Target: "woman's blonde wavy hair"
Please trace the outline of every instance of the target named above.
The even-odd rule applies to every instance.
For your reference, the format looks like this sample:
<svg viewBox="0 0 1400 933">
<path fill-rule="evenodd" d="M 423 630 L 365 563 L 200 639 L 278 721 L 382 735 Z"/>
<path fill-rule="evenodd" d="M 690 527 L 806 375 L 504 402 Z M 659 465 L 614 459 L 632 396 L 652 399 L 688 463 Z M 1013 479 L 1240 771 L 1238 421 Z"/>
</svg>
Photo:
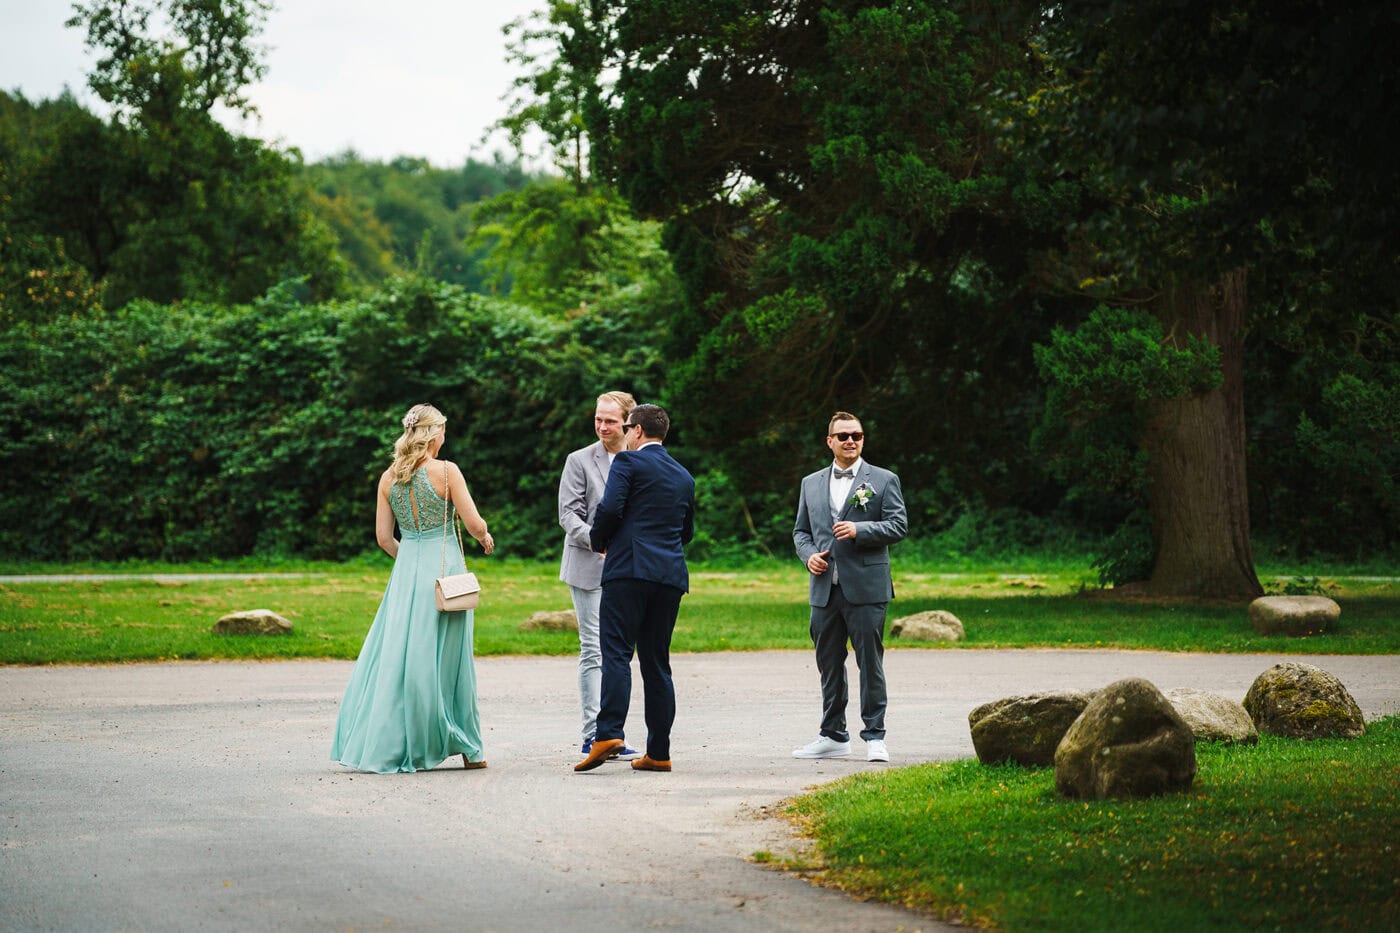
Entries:
<svg viewBox="0 0 1400 933">
<path fill-rule="evenodd" d="M 433 439 L 445 430 L 446 418 L 437 408 L 428 404 L 419 404 L 410 408 L 402 420 L 403 433 L 394 444 L 394 456 L 391 468 L 393 481 L 397 483 L 408 482 L 417 468 L 429 458 L 428 449 Z"/>
</svg>

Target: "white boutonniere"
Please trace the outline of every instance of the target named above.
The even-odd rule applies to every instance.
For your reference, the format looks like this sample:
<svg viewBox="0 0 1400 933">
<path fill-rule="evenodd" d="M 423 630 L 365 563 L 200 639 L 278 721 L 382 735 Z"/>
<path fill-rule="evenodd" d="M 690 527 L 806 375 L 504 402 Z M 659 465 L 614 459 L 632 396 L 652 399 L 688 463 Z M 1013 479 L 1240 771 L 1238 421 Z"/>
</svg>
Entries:
<svg viewBox="0 0 1400 933">
<path fill-rule="evenodd" d="M 874 492 L 867 483 L 862 483 L 854 491 L 849 501 L 863 511 L 866 509 L 869 501 L 873 496 Z"/>
</svg>

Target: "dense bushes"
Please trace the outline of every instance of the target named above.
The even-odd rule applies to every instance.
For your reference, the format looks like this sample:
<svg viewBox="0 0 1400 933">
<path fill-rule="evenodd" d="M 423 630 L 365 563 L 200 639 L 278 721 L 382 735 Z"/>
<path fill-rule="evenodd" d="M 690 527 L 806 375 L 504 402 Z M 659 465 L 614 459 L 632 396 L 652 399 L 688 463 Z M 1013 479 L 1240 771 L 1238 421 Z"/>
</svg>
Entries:
<svg viewBox="0 0 1400 933">
<path fill-rule="evenodd" d="M 430 400 L 449 415 L 446 455 L 462 465 L 506 555 L 552 558 L 560 545 L 554 505 L 558 472 L 568 451 L 591 441 L 592 399 L 603 389 L 620 388 L 673 405 L 659 348 L 668 344 L 653 295 L 625 289 L 563 318 L 421 279 L 395 279 L 364 300 L 306 304 L 302 285 L 288 282 L 250 305 L 133 303 L 115 312 L 35 304 L 0 328 L 0 558 L 13 560 L 186 559 L 265 554 L 343 558 L 372 548 L 372 497 L 403 411 L 414 402 Z M 1364 371 L 1308 380 L 1325 388 L 1311 404 L 1297 387 L 1277 382 L 1259 386 L 1256 424 L 1277 426 L 1252 438 L 1254 525 L 1276 554 L 1332 553 L 1352 558 L 1386 552 L 1395 545 L 1395 366 L 1384 362 Z M 1104 544 L 1122 517 L 1090 494 L 1042 486 L 1040 497 L 1013 482 L 1001 499 L 1039 499 L 1040 508 L 1008 508 L 968 487 L 965 474 L 951 469 L 923 423 L 892 433 L 877 430 L 870 457 L 902 473 L 914 536 L 907 553 L 954 561 L 971 555 L 1014 555 L 1037 545 L 1100 553 L 1103 568 L 1143 561 L 1144 527 Z M 721 405 L 731 424 L 733 449 L 751 452 L 745 473 L 732 472 L 722 452 L 697 443 L 695 425 L 680 417 L 668 443 L 697 477 L 697 558 L 740 560 L 763 554 L 790 557 L 796 478 L 825 459 L 819 437 L 754 438 L 752 413 Z M 969 468 L 996 451 L 990 434 L 966 437 Z M 1316 354 L 1293 354 L 1335 374 Z"/>
<path fill-rule="evenodd" d="M 445 456 L 460 462 L 506 553 L 543 557 L 559 547 L 554 502 L 558 473 L 566 452 L 591 440 L 592 399 L 604 388 L 625 388 L 644 398 L 655 398 L 659 365 L 635 311 L 622 301 L 563 323 L 446 285 L 401 278 L 365 301 L 301 305 L 296 284 L 283 285 L 252 305 L 229 306 L 132 304 L 117 312 L 13 326 L 0 340 L 0 464 L 0 553 L 9 558 L 57 560 L 222 557 L 262 552 L 343 558 L 372 546 L 372 496 L 404 410 L 415 401 L 432 401 L 450 418 Z"/>
</svg>

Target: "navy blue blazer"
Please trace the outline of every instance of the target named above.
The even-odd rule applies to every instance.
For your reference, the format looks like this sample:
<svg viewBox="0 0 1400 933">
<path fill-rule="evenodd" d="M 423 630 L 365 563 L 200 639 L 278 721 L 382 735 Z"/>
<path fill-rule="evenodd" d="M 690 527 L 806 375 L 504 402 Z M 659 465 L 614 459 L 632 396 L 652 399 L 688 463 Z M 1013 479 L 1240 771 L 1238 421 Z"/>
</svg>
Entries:
<svg viewBox="0 0 1400 933">
<path fill-rule="evenodd" d="M 682 547 L 693 538 L 694 500 L 694 478 L 658 442 L 634 451 L 620 451 L 613 461 L 603 496 L 596 509 L 590 535 L 593 551 L 607 551 L 601 580 L 636 579 L 669 585 L 688 593 L 688 571 Z"/>
</svg>

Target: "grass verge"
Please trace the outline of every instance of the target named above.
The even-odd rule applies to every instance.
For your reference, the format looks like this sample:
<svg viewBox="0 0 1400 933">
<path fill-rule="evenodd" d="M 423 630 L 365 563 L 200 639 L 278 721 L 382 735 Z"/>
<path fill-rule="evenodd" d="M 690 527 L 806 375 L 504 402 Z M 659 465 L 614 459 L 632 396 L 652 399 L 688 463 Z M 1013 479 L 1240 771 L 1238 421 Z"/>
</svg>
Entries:
<svg viewBox="0 0 1400 933">
<path fill-rule="evenodd" d="M 140 573 L 243 572 L 303 573 L 258 579 L 25 581 L 0 583 L 0 664 L 92 663 L 173 659 L 355 658 L 389 579 L 390 561 L 382 557 L 343 564 L 287 563 L 268 568 L 247 562 L 196 567 L 161 565 L 121 568 Z M 998 566 L 953 573 L 905 562 L 895 570 L 896 601 L 890 606 L 890 619 L 932 608 L 950 610 L 964 622 L 968 634 L 959 647 L 1097 647 L 1271 653 L 1400 654 L 1400 585 L 1391 578 L 1323 581 L 1344 610 L 1338 631 L 1307 639 L 1255 636 L 1242 606 L 1134 602 L 1078 595 L 1087 572 L 1072 567 L 1038 572 L 1025 568 Z M 810 648 L 805 573 L 796 562 L 768 561 L 738 569 L 693 567 L 691 593 L 683 603 L 673 643 L 676 652 Z M 482 608 L 475 613 L 477 655 L 576 653 L 577 637 L 570 633 L 521 632 L 518 626 L 536 610 L 570 608 L 569 597 L 554 564 L 480 560 L 473 564 L 486 586 Z M 227 611 L 269 608 L 292 620 L 295 632 L 286 636 L 217 636 L 209 628 Z M 45 566 L 32 573 L 110 572 L 116 568 Z M 906 647 L 892 638 L 890 648 Z"/>
<path fill-rule="evenodd" d="M 1359 739 L 1302 741 L 1263 735 L 1257 748 L 1197 745 L 1198 773 L 1191 792 L 1150 799 L 1085 802 L 1065 800 L 1054 791 L 1053 770 L 981 765 L 974 760 L 902 768 L 850 777 L 791 802 L 788 813 L 816 843 L 812 860 L 784 865 L 851 894 L 924 910 L 948 920 L 997 929 L 1156 930 L 1340 928 L 1394 930 L 1400 923 L 1400 716 L 1368 723 L 1368 734 Z"/>
</svg>

